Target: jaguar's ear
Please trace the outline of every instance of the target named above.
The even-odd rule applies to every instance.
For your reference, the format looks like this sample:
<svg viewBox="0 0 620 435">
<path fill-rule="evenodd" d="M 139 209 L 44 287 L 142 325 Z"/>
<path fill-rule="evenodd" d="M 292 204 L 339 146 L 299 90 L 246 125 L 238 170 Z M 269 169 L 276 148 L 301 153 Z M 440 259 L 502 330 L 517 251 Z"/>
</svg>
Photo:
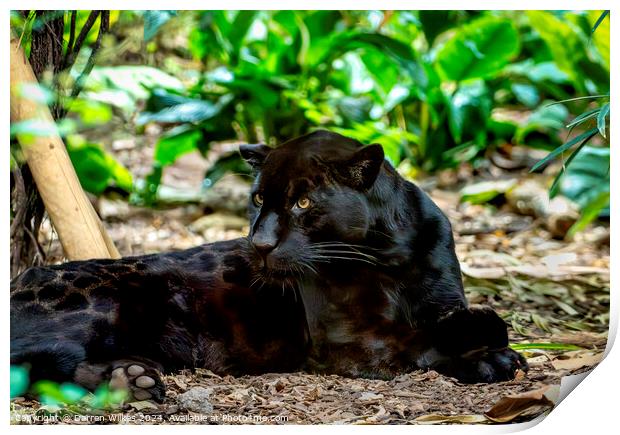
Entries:
<svg viewBox="0 0 620 435">
<path fill-rule="evenodd" d="M 247 161 L 253 169 L 258 170 L 262 167 L 264 161 L 268 154 L 271 150 L 271 148 L 263 144 L 244 144 L 239 147 L 240 153 L 243 159 Z"/>
<path fill-rule="evenodd" d="M 371 187 L 375 181 L 378 175 L 384 160 L 384 151 L 380 144 L 373 144 L 363 148 L 358 151 L 347 161 L 340 164 L 339 172 L 344 177 L 346 182 L 353 187 L 360 190 L 365 190 Z"/>
</svg>

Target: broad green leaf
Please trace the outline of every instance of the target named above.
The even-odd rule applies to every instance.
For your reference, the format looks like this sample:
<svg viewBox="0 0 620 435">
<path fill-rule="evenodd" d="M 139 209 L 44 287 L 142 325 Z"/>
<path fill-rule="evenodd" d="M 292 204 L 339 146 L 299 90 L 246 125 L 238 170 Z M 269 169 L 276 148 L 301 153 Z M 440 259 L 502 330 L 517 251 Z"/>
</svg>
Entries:
<svg viewBox="0 0 620 435">
<path fill-rule="evenodd" d="M 444 77 L 449 80 L 456 81 L 461 81 L 474 78 L 485 78 L 494 76 L 513 58 L 519 53 L 519 40 L 517 31 L 513 24 L 510 20 L 488 17 L 484 17 L 475 20 L 461 27 L 451 39 L 437 52 L 436 64 Z"/>
<path fill-rule="evenodd" d="M 202 133 L 188 125 L 183 125 L 171 130 L 160 138 L 155 147 L 154 158 L 161 166 L 169 165 L 175 162 L 178 157 L 194 150 L 198 147 L 198 143 L 202 138 Z"/>
<path fill-rule="evenodd" d="M 449 100 L 449 125 L 450 131 L 456 143 L 460 144 L 463 139 L 465 132 L 466 140 L 475 138 L 477 131 L 486 130 L 486 124 L 490 115 L 491 103 L 486 86 L 483 81 L 479 80 L 471 82 L 462 84 L 452 96 Z"/>
<path fill-rule="evenodd" d="M 329 39 L 321 39 L 321 49 L 307 57 L 308 67 L 315 68 L 320 64 L 324 62 L 328 62 L 339 57 L 348 52 L 359 49 L 371 49 L 380 53 L 386 58 L 400 67 L 408 74 L 417 86 L 424 88 L 428 86 L 428 78 L 424 68 L 411 47 L 407 44 L 394 38 L 378 33 L 368 33 L 356 31 L 350 31 L 335 35 Z"/>
<path fill-rule="evenodd" d="M 540 99 L 540 95 L 538 91 L 537 87 L 528 84 L 518 83 L 513 83 L 511 86 L 511 90 L 519 102 L 528 107 L 533 108 L 539 103 Z"/>
<path fill-rule="evenodd" d="M 486 131 L 481 130 L 476 133 L 477 138 L 453 147 L 446 150 L 441 153 L 441 167 L 455 167 L 462 163 L 470 161 L 475 158 L 478 154 L 486 148 Z"/>
<path fill-rule="evenodd" d="M 144 21 L 144 41 L 148 41 L 154 37 L 161 26 L 162 26 L 173 17 L 177 15 L 177 12 L 173 10 L 146 10 L 143 15 Z"/>
<path fill-rule="evenodd" d="M 132 177 L 128 170 L 119 163 L 98 144 L 80 141 L 73 137 L 67 137 L 67 151 L 83 188 L 87 191 L 97 195 L 102 193 L 112 183 L 127 191 L 131 191 L 132 187 Z"/>
<path fill-rule="evenodd" d="M 120 163 L 110 154 L 106 153 L 106 162 L 110 171 L 110 175 L 112 180 L 114 180 L 116 186 L 126 191 L 127 192 L 131 192 L 133 188 L 133 178 L 131 172 Z"/>
<path fill-rule="evenodd" d="M 416 54 L 413 50 L 410 45 L 393 38 L 377 33 L 367 33 L 353 32 L 336 41 L 336 44 L 340 45 L 347 50 L 351 50 L 358 48 L 372 47 L 378 50 L 393 61 L 397 63 L 411 77 L 415 84 L 422 88 L 426 88 L 428 84 L 428 77 Z"/>
<path fill-rule="evenodd" d="M 359 123 L 366 121 L 369 117 L 369 114 L 372 106 L 372 102 L 369 98 L 364 96 L 356 97 L 344 96 L 346 97 L 338 98 L 335 102 L 335 107 L 340 115 L 348 122 Z"/>
<path fill-rule="evenodd" d="M 528 140 L 528 136 L 533 133 L 537 136 L 543 135 L 543 148 L 553 147 L 559 141 L 558 132 L 565 127 L 565 120 L 569 113 L 566 107 L 561 104 L 550 105 L 543 102 L 535 111 L 531 113 L 526 122 L 518 127 L 514 137 L 514 142 L 520 144 L 525 144 L 529 146 L 533 146 L 538 145 Z"/>
<path fill-rule="evenodd" d="M 232 101 L 233 95 L 225 95 L 215 103 L 205 100 L 196 100 L 186 99 L 185 102 L 164 108 L 156 113 L 144 113 L 139 116 L 136 122 L 139 126 L 149 122 L 170 123 L 199 123 L 212 118 L 218 115 L 226 105 Z"/>
<path fill-rule="evenodd" d="M 579 205 L 583 209 L 589 204 L 594 202 L 596 198 L 600 198 L 602 193 L 610 191 L 610 148 L 606 147 L 584 146 L 580 153 L 576 156 L 568 167 L 560 183 L 560 193 L 561 193 Z M 595 133 L 597 129 L 593 129 Z"/>
<path fill-rule="evenodd" d="M 384 54 L 377 50 L 368 50 L 360 56 L 366 68 L 374 79 L 374 84 L 380 88 L 387 95 L 398 82 L 399 80 L 399 73 L 397 65 L 389 60 Z"/>
<path fill-rule="evenodd" d="M 553 13 L 546 11 L 526 11 L 531 25 L 538 33 L 545 42 L 551 53 L 555 62 L 561 70 L 568 74 L 576 88 L 583 92 L 585 89 L 584 78 L 582 77 L 583 71 L 579 66 L 585 56 L 586 51 L 578 29 L 567 20 L 563 20 L 557 17 Z"/>
<path fill-rule="evenodd" d="M 240 77 L 234 74 L 225 67 L 222 67 L 210 72 L 207 76 L 207 78 L 217 84 L 226 88 L 230 91 L 237 101 L 247 100 L 249 96 L 256 101 L 266 110 L 275 107 L 279 101 L 281 92 L 280 85 L 276 85 L 264 79 L 256 77 Z"/>
<path fill-rule="evenodd" d="M 29 375 L 28 371 L 25 367 L 14 365 L 10 365 L 10 397 L 13 398 L 19 396 L 23 394 L 27 391 L 29 384 Z"/>
<path fill-rule="evenodd" d="M 108 123 L 112 118 L 112 109 L 106 104 L 88 99 L 79 98 L 70 102 L 68 109 L 71 114 L 77 115 L 78 119 L 84 124 L 88 126 L 98 125 Z"/>
<path fill-rule="evenodd" d="M 157 87 L 171 89 L 184 90 L 182 83 L 176 78 L 156 68 L 145 66 L 112 66 L 108 67 L 95 67 L 89 75 L 85 85 L 85 90 L 94 93 L 103 92 L 111 90 L 119 90 L 124 92 L 133 101 L 140 99 L 146 99 L 149 95 L 149 89 Z"/>
<path fill-rule="evenodd" d="M 569 77 L 566 73 L 559 69 L 556 63 L 551 61 L 536 63 L 535 64 L 533 59 L 525 59 L 527 60 L 509 65 L 505 68 L 504 72 L 511 74 L 516 74 L 527 77 L 531 81 L 536 84 L 539 84 L 543 82 L 549 82 L 557 84 L 565 84 L 569 81 Z"/>
<path fill-rule="evenodd" d="M 341 18 L 341 12 L 333 10 L 320 10 L 310 12 L 303 20 L 309 40 L 306 45 L 303 67 L 309 69 L 319 64 L 327 57 L 334 58 L 338 57 L 338 55 L 329 56 L 329 52 L 332 48 L 332 40 L 337 34 L 335 30 L 337 24 Z"/>
<path fill-rule="evenodd" d="M 236 59 L 238 57 L 243 41 L 247 34 L 258 12 L 254 10 L 241 10 L 237 13 L 228 33 L 224 35 L 229 42 L 232 48 L 232 51 Z"/>
<path fill-rule="evenodd" d="M 457 11 L 443 10 L 420 10 L 418 13 L 420 22 L 422 26 L 427 42 L 430 48 L 435 40 L 438 35 L 454 26 L 454 20 L 452 18 Z"/>
</svg>

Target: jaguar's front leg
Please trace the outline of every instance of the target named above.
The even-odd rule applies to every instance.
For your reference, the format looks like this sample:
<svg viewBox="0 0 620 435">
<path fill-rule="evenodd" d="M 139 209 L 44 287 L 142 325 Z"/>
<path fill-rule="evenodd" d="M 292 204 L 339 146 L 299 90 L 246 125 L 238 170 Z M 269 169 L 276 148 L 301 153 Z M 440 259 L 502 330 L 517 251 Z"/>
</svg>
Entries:
<svg viewBox="0 0 620 435">
<path fill-rule="evenodd" d="M 453 377 L 464 383 L 494 382 L 513 380 L 518 369 L 526 372 L 528 368 L 527 362 L 523 356 L 509 348 L 507 329 L 505 322 L 491 309 L 487 307 L 481 307 L 455 311 L 440 320 L 430 333 L 431 348 L 426 351 L 420 359 L 420 365 Z"/>
<path fill-rule="evenodd" d="M 121 359 L 106 363 L 84 361 L 78 365 L 74 377 L 75 382 L 89 389 L 93 390 L 102 384 L 107 382 L 111 389 L 126 389 L 130 395 L 127 401 L 152 399 L 158 402 L 163 402 L 165 395 L 165 386 L 160 376 L 161 366 L 154 362 L 141 358 L 134 359 Z"/>
</svg>

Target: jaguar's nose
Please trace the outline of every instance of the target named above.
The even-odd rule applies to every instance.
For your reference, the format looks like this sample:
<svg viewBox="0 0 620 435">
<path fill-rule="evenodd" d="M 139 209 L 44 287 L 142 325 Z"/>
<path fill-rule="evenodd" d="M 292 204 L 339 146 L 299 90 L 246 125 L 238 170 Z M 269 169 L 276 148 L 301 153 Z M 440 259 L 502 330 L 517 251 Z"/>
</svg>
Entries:
<svg viewBox="0 0 620 435">
<path fill-rule="evenodd" d="M 252 239 L 252 243 L 254 247 L 263 258 L 264 258 L 275 248 L 276 244 L 276 240 L 269 238 L 264 238 L 259 235 L 255 235 Z"/>
</svg>

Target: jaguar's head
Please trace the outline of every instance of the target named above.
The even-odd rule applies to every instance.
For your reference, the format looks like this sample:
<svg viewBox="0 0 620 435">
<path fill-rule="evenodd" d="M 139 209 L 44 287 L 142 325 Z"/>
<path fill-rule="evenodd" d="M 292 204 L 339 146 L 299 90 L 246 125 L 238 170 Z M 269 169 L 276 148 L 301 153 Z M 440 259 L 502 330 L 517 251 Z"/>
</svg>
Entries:
<svg viewBox="0 0 620 435">
<path fill-rule="evenodd" d="M 349 264 L 373 263 L 376 259 L 363 249 L 368 232 L 373 222 L 373 214 L 369 194 L 384 164 L 384 154 L 381 145 L 370 145 L 365 147 L 358 141 L 328 131 L 318 131 L 286 142 L 274 149 L 264 145 L 242 145 L 240 149 L 241 155 L 255 170 L 256 178 L 252 189 L 249 207 L 250 231 L 249 237 L 256 252 L 256 267 L 263 271 L 263 277 L 273 279 L 317 272 L 324 264 Z"/>
</svg>

